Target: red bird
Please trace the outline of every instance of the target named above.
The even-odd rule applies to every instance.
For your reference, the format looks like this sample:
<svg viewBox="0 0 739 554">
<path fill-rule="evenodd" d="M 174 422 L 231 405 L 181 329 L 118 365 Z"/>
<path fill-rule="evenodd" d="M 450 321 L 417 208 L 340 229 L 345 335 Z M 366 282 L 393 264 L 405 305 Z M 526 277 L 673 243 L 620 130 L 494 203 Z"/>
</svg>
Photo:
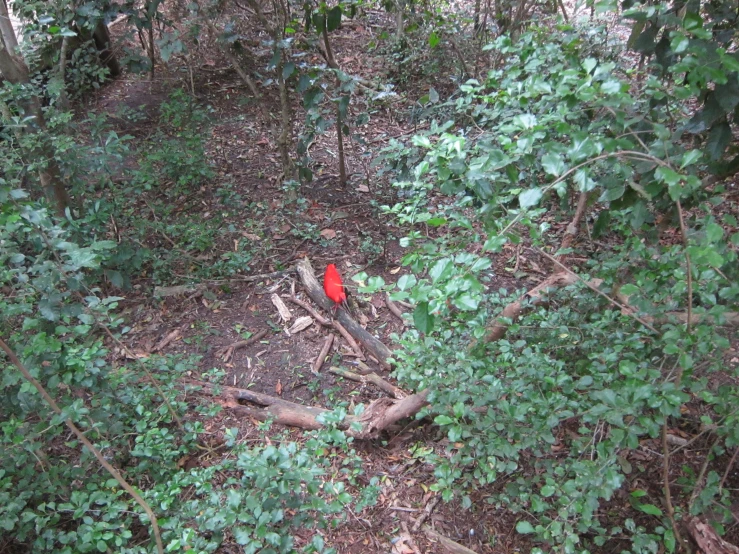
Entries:
<svg viewBox="0 0 739 554">
<path fill-rule="evenodd" d="M 326 268 L 324 276 L 324 290 L 326 295 L 335 303 L 334 312 L 335 312 L 339 305 L 346 303 L 346 295 L 340 274 L 334 264 L 329 264 Z"/>
</svg>

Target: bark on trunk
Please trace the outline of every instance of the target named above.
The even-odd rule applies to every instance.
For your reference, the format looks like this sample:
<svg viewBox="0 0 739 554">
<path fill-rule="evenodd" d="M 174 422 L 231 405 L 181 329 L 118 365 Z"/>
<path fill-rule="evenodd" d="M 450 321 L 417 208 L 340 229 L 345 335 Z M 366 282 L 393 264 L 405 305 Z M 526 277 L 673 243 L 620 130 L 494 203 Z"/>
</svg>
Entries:
<svg viewBox="0 0 739 554">
<path fill-rule="evenodd" d="M 15 53 L 16 49 L 18 45 L 17 38 L 10 19 L 10 16 L 6 0 L 0 0 L 0 36 L 5 46 L 10 52 Z"/>
<path fill-rule="evenodd" d="M 98 23 L 94 31 L 93 36 L 98 52 L 99 57 L 102 62 L 109 70 L 111 77 L 118 77 L 121 73 L 121 67 L 113 50 L 111 38 L 107 25 L 101 19 Z"/>
</svg>

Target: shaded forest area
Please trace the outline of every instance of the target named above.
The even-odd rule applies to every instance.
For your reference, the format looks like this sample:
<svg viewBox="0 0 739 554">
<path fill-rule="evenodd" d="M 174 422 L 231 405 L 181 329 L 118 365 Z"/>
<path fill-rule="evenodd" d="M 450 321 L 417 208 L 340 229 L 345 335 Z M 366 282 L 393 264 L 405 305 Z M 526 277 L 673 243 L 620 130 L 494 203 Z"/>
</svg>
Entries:
<svg viewBox="0 0 739 554">
<path fill-rule="evenodd" d="M 0 346 L 3 350 L 0 491 L 0 552 L 498 553 L 503 552 L 739 552 L 739 223 L 739 143 L 739 6 L 736 1 L 653 3 L 538 0 L 292 2 L 288 0 L 0 0 Z M 324 292 L 324 269 L 337 267 L 349 300 L 338 307 Z"/>
</svg>

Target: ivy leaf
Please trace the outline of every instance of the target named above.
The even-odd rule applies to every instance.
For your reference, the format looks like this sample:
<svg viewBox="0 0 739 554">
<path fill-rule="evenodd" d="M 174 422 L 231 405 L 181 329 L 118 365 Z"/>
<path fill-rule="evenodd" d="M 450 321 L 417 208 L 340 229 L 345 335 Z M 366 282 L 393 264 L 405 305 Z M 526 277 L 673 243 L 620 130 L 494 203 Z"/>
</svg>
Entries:
<svg viewBox="0 0 739 554">
<path fill-rule="evenodd" d="M 586 58 L 582 63 L 582 64 L 583 69 L 589 74 L 594 70 L 598 63 L 597 59 L 593 58 Z"/>
<path fill-rule="evenodd" d="M 578 185 L 578 190 L 581 192 L 588 192 L 594 189 L 596 185 L 595 181 L 590 177 L 590 172 L 586 169 L 581 169 L 576 171 L 573 177 L 573 181 Z"/>
<path fill-rule="evenodd" d="M 46 319 L 50 321 L 57 321 L 59 318 L 59 307 L 57 303 L 47 299 L 43 299 L 39 301 L 38 306 L 40 314 Z"/>
<path fill-rule="evenodd" d="M 327 29 L 329 32 L 333 31 L 339 27 L 341 22 L 342 10 L 340 6 L 336 6 L 330 10 L 327 15 Z"/>
<path fill-rule="evenodd" d="M 739 103 L 739 80 L 736 76 L 725 84 L 717 85 L 715 88 L 715 95 L 720 106 L 724 109 L 726 113 L 730 113 Z"/>
<path fill-rule="evenodd" d="M 639 509 L 639 510 L 647 514 L 655 516 L 662 516 L 662 511 L 656 506 L 652 504 L 643 504 L 636 507 Z"/>
<path fill-rule="evenodd" d="M 543 195 L 542 189 L 538 188 L 529 189 L 519 194 L 519 201 L 521 208 L 528 208 L 534 206 L 539 202 Z"/>
<path fill-rule="evenodd" d="M 433 330 L 434 324 L 434 316 L 429 313 L 429 302 L 421 302 L 416 307 L 413 314 L 414 325 L 421 333 L 428 334 Z"/>
<path fill-rule="evenodd" d="M 437 261 L 432 267 L 429 272 L 429 276 L 431 277 L 433 283 L 436 283 L 442 276 L 446 276 L 450 273 L 451 269 L 451 259 L 447 258 L 444 258 Z"/>
<path fill-rule="evenodd" d="M 720 159 L 733 137 L 730 125 L 725 120 L 711 129 L 705 148 L 711 160 L 715 161 Z"/>
<path fill-rule="evenodd" d="M 499 252 L 508 240 L 505 236 L 500 235 L 496 235 L 491 237 L 487 239 L 483 246 L 483 250 L 487 252 Z"/>
<path fill-rule="evenodd" d="M 400 277 L 397 284 L 398 288 L 402 291 L 404 291 L 411 287 L 415 285 L 417 281 L 415 276 L 412 274 L 407 274 Z"/>
<path fill-rule="evenodd" d="M 295 70 L 295 63 L 291 62 L 286 63 L 283 68 L 282 75 L 283 79 L 287 79 L 292 75 Z"/>
<path fill-rule="evenodd" d="M 521 534 L 530 534 L 535 532 L 534 527 L 527 521 L 519 521 L 516 525 L 516 531 Z"/>
<path fill-rule="evenodd" d="M 325 25 L 325 16 L 322 14 L 314 13 L 312 19 L 317 32 L 322 33 L 324 29 Z"/>
<path fill-rule="evenodd" d="M 237 544 L 242 545 L 247 545 L 252 541 L 251 536 L 251 529 L 244 527 L 237 526 L 232 528 L 232 532 L 235 540 Z"/>
<path fill-rule="evenodd" d="M 566 170 L 566 164 L 560 155 L 555 153 L 547 153 L 542 158 L 542 165 L 544 170 L 549 174 L 558 177 Z"/>
<path fill-rule="evenodd" d="M 679 169 L 683 169 L 686 167 L 695 163 L 702 157 L 702 151 L 695 149 L 685 152 L 683 155 L 681 164 Z"/>
<path fill-rule="evenodd" d="M 434 419 L 434 423 L 441 426 L 445 425 L 449 425 L 454 423 L 453 419 L 446 415 L 441 414 L 441 415 L 436 416 Z"/>
<path fill-rule="evenodd" d="M 466 311 L 472 311 L 476 310 L 479 306 L 479 299 L 467 293 L 465 293 L 457 297 L 453 301 L 454 305 L 461 310 Z"/>
<path fill-rule="evenodd" d="M 711 242 L 718 242 L 722 238 L 724 233 L 723 228 L 719 225 L 715 223 L 709 223 L 706 228 L 706 235 L 707 239 Z"/>
<path fill-rule="evenodd" d="M 546 485 L 541 488 L 540 494 L 544 497 L 550 497 L 554 494 L 556 490 L 554 486 L 550 485 Z"/>
</svg>

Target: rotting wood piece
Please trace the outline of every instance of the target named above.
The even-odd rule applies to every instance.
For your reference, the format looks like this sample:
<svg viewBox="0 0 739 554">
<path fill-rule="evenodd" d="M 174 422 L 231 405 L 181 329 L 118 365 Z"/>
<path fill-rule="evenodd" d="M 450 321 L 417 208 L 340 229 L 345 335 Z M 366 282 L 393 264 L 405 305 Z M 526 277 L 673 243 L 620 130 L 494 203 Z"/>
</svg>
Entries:
<svg viewBox="0 0 739 554">
<path fill-rule="evenodd" d="M 210 394 L 224 397 L 227 407 L 235 413 L 247 415 L 261 421 L 271 419 L 276 423 L 311 430 L 319 429 L 323 426 L 318 420 L 318 416 L 329 411 L 324 408 L 305 406 L 257 392 L 232 387 L 215 385 L 209 383 L 187 379 L 186 384 L 199 387 Z M 393 429 L 398 421 L 416 414 L 427 402 L 427 390 L 400 400 L 382 398 L 371 402 L 360 416 L 349 416 L 338 426 L 353 437 L 363 439 L 375 438 L 381 431 Z M 240 401 L 250 403 L 250 406 L 235 404 Z"/>
<path fill-rule="evenodd" d="M 709 524 L 703 522 L 697 518 L 693 517 L 687 521 L 687 527 L 690 535 L 698 547 L 699 551 L 705 554 L 739 554 L 739 547 L 731 544 L 722 539 Z"/>
<path fill-rule="evenodd" d="M 329 333 L 325 340 L 323 347 L 318 356 L 314 362 L 312 366 L 312 371 L 314 374 L 318 374 L 333 344 L 335 336 L 333 334 Z"/>
<path fill-rule="evenodd" d="M 336 320 L 355 338 L 377 359 L 383 368 L 390 369 L 389 359 L 392 355 L 390 349 L 374 336 L 359 325 L 350 315 L 347 311 L 340 307 L 337 311 Z M 297 263 L 296 269 L 303 285 L 311 299 L 320 307 L 327 311 L 334 309 L 334 304 L 325 294 L 323 288 L 316 278 L 315 273 L 308 259 L 304 259 Z"/>
</svg>

